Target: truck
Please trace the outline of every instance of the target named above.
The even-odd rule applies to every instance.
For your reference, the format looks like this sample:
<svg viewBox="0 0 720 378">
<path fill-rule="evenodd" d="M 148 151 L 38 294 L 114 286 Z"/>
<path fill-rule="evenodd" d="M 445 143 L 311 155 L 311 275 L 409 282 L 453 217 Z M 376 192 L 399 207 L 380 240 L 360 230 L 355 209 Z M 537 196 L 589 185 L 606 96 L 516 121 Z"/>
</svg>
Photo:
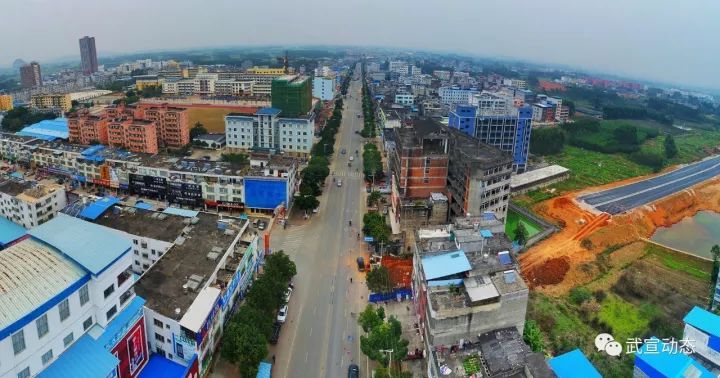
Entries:
<svg viewBox="0 0 720 378">
<path fill-rule="evenodd" d="M 357 260 L 358 269 L 360 272 L 364 272 L 365 270 L 365 265 L 364 258 L 362 257 L 358 257 Z"/>
</svg>

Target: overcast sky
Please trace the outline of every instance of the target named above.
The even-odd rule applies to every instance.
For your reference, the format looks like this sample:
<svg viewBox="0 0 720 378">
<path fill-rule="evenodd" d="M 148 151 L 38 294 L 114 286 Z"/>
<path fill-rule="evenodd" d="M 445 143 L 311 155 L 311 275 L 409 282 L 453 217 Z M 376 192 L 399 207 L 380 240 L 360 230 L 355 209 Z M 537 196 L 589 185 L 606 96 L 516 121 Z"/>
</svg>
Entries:
<svg viewBox="0 0 720 378">
<path fill-rule="evenodd" d="M 3 0 L 0 17 L 4 37 L 0 43 L 0 66 L 9 66 L 14 59 L 39 60 L 79 55 L 78 39 L 84 35 L 95 36 L 99 54 L 209 46 L 283 44 L 330 44 L 377 45 L 450 51 L 526 59 L 532 61 L 566 64 L 588 69 L 640 78 L 720 89 L 720 1 L 716 0 L 521 0 L 265 0 L 261 1 L 213 0 L 129 0 L 117 1 L 95 0 Z"/>
</svg>

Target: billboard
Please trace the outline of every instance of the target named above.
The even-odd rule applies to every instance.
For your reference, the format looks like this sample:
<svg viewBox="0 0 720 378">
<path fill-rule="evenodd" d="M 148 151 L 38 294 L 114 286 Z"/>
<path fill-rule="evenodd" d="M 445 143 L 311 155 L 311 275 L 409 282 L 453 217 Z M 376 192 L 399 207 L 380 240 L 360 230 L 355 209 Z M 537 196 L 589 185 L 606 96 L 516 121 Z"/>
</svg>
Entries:
<svg viewBox="0 0 720 378">
<path fill-rule="evenodd" d="M 115 346 L 111 351 L 120 361 L 116 371 L 117 378 L 132 378 L 137 376 L 147 362 L 149 358 L 145 333 L 144 317 L 141 316 L 119 342 Z"/>
<path fill-rule="evenodd" d="M 260 179 L 262 178 L 252 179 L 247 178 L 244 180 L 245 200 L 245 206 L 251 208 L 266 209 L 273 210 L 283 202 L 287 203 L 287 197 L 288 189 L 286 180 L 276 179 Z"/>
<path fill-rule="evenodd" d="M 129 190 L 131 194 L 138 194 L 159 199 L 165 199 L 167 192 L 167 180 L 161 177 L 131 174 L 129 176 Z"/>
<path fill-rule="evenodd" d="M 180 182 L 169 182 L 167 190 L 167 198 L 170 203 L 174 203 L 199 207 L 203 205 L 202 191 L 202 187 L 200 184 Z"/>
</svg>

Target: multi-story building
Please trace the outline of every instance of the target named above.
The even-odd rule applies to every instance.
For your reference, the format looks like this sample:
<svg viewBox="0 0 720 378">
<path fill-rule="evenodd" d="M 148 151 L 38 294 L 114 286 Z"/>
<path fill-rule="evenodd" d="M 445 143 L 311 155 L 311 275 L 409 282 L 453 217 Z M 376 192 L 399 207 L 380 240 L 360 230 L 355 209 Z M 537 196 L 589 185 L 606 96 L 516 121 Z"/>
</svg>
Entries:
<svg viewBox="0 0 720 378">
<path fill-rule="evenodd" d="M 683 340 L 691 340 L 695 341 L 692 352 L 695 359 L 701 362 L 705 366 L 712 370 L 715 375 L 720 371 L 720 346 L 718 346 L 716 340 L 720 340 L 720 316 L 712 312 L 696 306 L 683 318 L 685 325 L 683 335 Z"/>
<path fill-rule="evenodd" d="M 141 91 L 147 88 L 155 87 L 154 88 L 162 87 L 164 82 L 165 82 L 165 78 L 161 76 L 155 75 L 142 75 L 140 76 L 135 76 L 135 88 Z"/>
<path fill-rule="evenodd" d="M 214 83 L 215 89 L 215 96 L 232 96 L 253 95 L 255 91 L 253 90 L 255 82 L 254 81 L 231 79 L 219 79 Z"/>
<path fill-rule="evenodd" d="M 468 214 L 477 215 L 487 212 L 493 212 L 499 219 L 504 220 L 506 216 L 510 193 L 510 179 L 513 172 L 513 160 L 511 155 L 450 128 L 449 150 L 448 183 L 447 189 L 450 195 L 450 214 L 454 217 L 461 217 Z"/>
<path fill-rule="evenodd" d="M 522 172 L 526 169 L 528 156 L 533 117 L 533 110 L 528 106 L 524 106 L 517 109 L 509 105 L 508 100 L 495 96 L 482 96 L 478 99 L 478 105 L 456 105 L 449 114 L 449 126 L 501 150 L 513 154 L 513 171 Z"/>
<path fill-rule="evenodd" d="M 465 104 L 470 103 L 471 96 L 478 93 L 478 90 L 475 88 L 465 89 L 458 87 L 442 87 L 438 90 L 438 94 L 443 104 Z"/>
<path fill-rule="evenodd" d="M 515 79 L 503 79 L 502 84 L 505 86 L 521 89 L 525 89 L 527 88 L 527 84 L 525 80 Z"/>
<path fill-rule="evenodd" d="M 561 98 L 546 96 L 548 95 L 537 95 L 537 104 L 540 104 L 550 106 L 554 108 L 554 120 L 558 122 L 566 122 L 569 117 L 569 111 L 568 107 L 563 106 L 563 101 Z M 541 113 L 545 110 L 543 108 L 537 112 L 539 112 L 538 116 L 542 119 L 545 115 Z M 546 115 L 549 116 L 549 114 Z"/>
<path fill-rule="evenodd" d="M 51 184 L 41 184 L 34 187 L 29 181 L 18 181 L 11 179 L 7 179 L 0 182 L 0 215 L 28 229 L 33 228 L 55 217 L 59 211 L 65 207 L 67 203 L 65 188 L 61 185 Z"/>
<path fill-rule="evenodd" d="M 221 337 L 224 327 L 237 303 L 241 301 L 263 258 L 263 252 L 258 245 L 258 236 L 247 228 L 249 223 L 245 220 L 221 219 L 215 215 L 204 213 L 190 214 L 183 233 L 186 242 L 177 242 L 153 265 L 143 275 L 135 285 L 135 292 L 146 300 L 144 313 L 147 320 L 149 349 L 175 362 L 188 367 L 197 359 L 199 376 L 205 376 Z"/>
<path fill-rule="evenodd" d="M 451 78 L 451 73 L 450 71 L 442 70 L 434 70 L 433 72 L 433 76 L 443 81 L 449 81 Z"/>
<path fill-rule="evenodd" d="M 8 95 L 0 94 L 0 111 L 5 111 L 12 110 L 13 108 L 13 100 L 12 96 Z"/>
<path fill-rule="evenodd" d="M 469 105 L 476 106 L 478 115 L 486 116 L 499 115 L 504 115 L 509 114 L 512 110 L 513 105 L 510 98 L 508 96 L 486 91 L 482 91 L 481 93 L 475 94 L 470 97 Z"/>
<path fill-rule="evenodd" d="M 315 124 L 315 114 L 311 112 L 303 116 L 293 117 L 279 116 L 283 113 L 280 109 L 272 108 L 262 108 L 253 114 L 245 113 L 230 113 L 225 118 L 225 126 L 227 147 L 232 150 L 248 151 L 252 150 L 284 152 L 294 156 L 309 156 L 313 143 Z"/>
<path fill-rule="evenodd" d="M 139 152 L 153 154 L 158 153 L 158 143 L 157 128 L 155 123 L 151 121 L 130 119 L 115 119 L 108 122 L 107 133 L 107 144 L 112 147 L 118 147 L 125 148 L 133 152 Z"/>
<path fill-rule="evenodd" d="M 107 127 L 108 119 L 105 117 L 91 115 L 88 110 L 82 110 L 68 115 L 68 134 L 70 142 L 88 145 L 95 143 L 108 144 L 108 134 Z"/>
<path fill-rule="evenodd" d="M 149 359 L 142 308 L 144 301 L 134 295 L 133 285 L 131 244 L 128 240 L 100 226 L 61 214 L 56 218 L 30 231 L 30 237 L 2 251 L 0 262 L 11 274 L 2 274 L 0 286 L 11 289 L 0 292 L 0 304 L 3 316 L 0 325 L 0 377 L 32 377 L 106 376 L 129 377 L 137 376 Z"/>
<path fill-rule="evenodd" d="M 97 53 L 95 43 L 95 38 L 86 36 L 79 40 L 80 51 L 81 57 L 81 64 L 82 70 L 85 75 L 89 75 L 94 73 L 98 71 L 98 66 Z"/>
<path fill-rule="evenodd" d="M 555 122 L 555 106 L 549 104 L 541 103 L 537 103 L 532 105 L 532 121 L 540 123 L 551 123 Z"/>
<path fill-rule="evenodd" d="M 393 176 L 393 182 L 397 187 L 397 191 L 402 199 L 430 198 L 431 193 L 446 193 L 448 169 L 448 136 L 435 122 L 422 120 L 424 121 L 416 121 L 412 127 L 393 129 L 389 139 L 393 142 L 394 146 L 390 152 L 390 165 Z"/>
<path fill-rule="evenodd" d="M 40 86 L 43 84 L 41 70 L 39 63 L 33 61 L 20 67 L 20 72 L 21 84 L 23 88 L 30 88 Z"/>
<path fill-rule="evenodd" d="M 441 354 L 453 349 L 462 349 L 462 343 L 489 332 L 512 328 L 518 336 L 523 333 L 529 290 L 517 271 L 518 264 L 512 252 L 512 243 L 505 235 L 503 222 L 490 213 L 482 213 L 474 217 L 458 218 L 453 225 L 417 230 L 415 238 L 416 242 L 413 255 L 413 291 L 415 295 L 415 310 L 428 353 L 428 377 L 440 377 L 437 361 Z M 492 371 L 487 376 L 496 377 L 505 376 Z M 494 367 L 484 365 L 485 369 L 494 370 Z M 522 350 L 516 349 L 511 353 L 518 353 Z M 522 365 L 511 367 L 523 369 Z"/>
<path fill-rule="evenodd" d="M 274 79 L 272 82 L 272 92 L 271 97 L 272 103 L 272 107 L 281 111 L 283 117 L 288 117 L 305 116 L 310 112 L 312 105 L 312 84 L 309 77 L 296 75 L 285 75 Z"/>
<path fill-rule="evenodd" d="M 313 78 L 313 83 L 312 96 L 324 101 L 329 101 L 335 98 L 336 92 L 335 78 L 329 77 L 323 77 L 317 76 Z"/>
<path fill-rule="evenodd" d="M 400 105 L 407 106 L 413 106 L 414 104 L 414 97 L 412 94 L 405 92 L 399 92 L 395 94 L 395 103 Z"/>
<path fill-rule="evenodd" d="M 389 71 L 397 73 L 401 75 L 406 76 L 408 75 L 409 66 L 407 62 L 401 61 L 390 61 L 389 64 Z"/>
<path fill-rule="evenodd" d="M 165 104 L 158 105 L 148 104 L 138 104 L 135 113 L 137 118 L 148 120 L 153 122 L 157 125 L 158 145 L 171 148 L 181 148 L 190 143 L 190 137 L 189 132 L 190 128 L 189 121 L 189 116 L 186 109 Z"/>
<path fill-rule="evenodd" d="M 63 94 L 40 94 L 32 95 L 30 99 L 30 106 L 35 109 L 42 110 L 49 110 L 67 112 L 72 108 L 72 103 L 70 93 L 65 93 Z"/>
</svg>

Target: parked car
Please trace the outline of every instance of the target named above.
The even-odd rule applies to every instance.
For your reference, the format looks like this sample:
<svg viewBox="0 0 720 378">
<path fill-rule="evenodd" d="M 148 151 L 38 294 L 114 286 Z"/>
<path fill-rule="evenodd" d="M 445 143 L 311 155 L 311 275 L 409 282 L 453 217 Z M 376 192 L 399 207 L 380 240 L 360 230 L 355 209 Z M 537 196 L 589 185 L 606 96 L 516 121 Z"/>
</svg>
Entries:
<svg viewBox="0 0 720 378">
<path fill-rule="evenodd" d="M 280 310 L 277 316 L 277 322 L 282 323 L 284 323 L 287 317 L 288 305 L 284 305 Z"/>
<path fill-rule="evenodd" d="M 344 154 L 342 155 L 346 154 L 346 149 L 344 148 L 342 149 L 341 150 L 341 154 Z"/>
<path fill-rule="evenodd" d="M 351 364 L 349 365 L 348 374 L 348 378 L 359 378 L 359 366 L 355 364 Z"/>
<path fill-rule="evenodd" d="M 274 323 L 272 332 L 271 336 L 269 340 L 271 344 L 277 344 L 282 325 L 282 323 L 276 323 L 278 322 Z"/>
<path fill-rule="evenodd" d="M 265 221 L 259 221 L 258 224 L 257 228 L 260 230 L 264 230 L 266 228 L 267 224 Z"/>
<path fill-rule="evenodd" d="M 319 209 L 320 208 L 315 208 L 311 211 L 314 213 L 318 213 Z"/>
<path fill-rule="evenodd" d="M 349 161 L 352 161 L 350 162 L 354 161 L 354 157 L 352 156 L 350 156 L 349 159 Z"/>
<path fill-rule="evenodd" d="M 337 186 L 340 187 L 342 186 L 342 180 L 337 180 Z"/>
<path fill-rule="evenodd" d="M 290 289 L 289 287 L 285 294 L 285 303 L 289 303 L 291 297 L 292 291 L 291 287 Z"/>
</svg>

